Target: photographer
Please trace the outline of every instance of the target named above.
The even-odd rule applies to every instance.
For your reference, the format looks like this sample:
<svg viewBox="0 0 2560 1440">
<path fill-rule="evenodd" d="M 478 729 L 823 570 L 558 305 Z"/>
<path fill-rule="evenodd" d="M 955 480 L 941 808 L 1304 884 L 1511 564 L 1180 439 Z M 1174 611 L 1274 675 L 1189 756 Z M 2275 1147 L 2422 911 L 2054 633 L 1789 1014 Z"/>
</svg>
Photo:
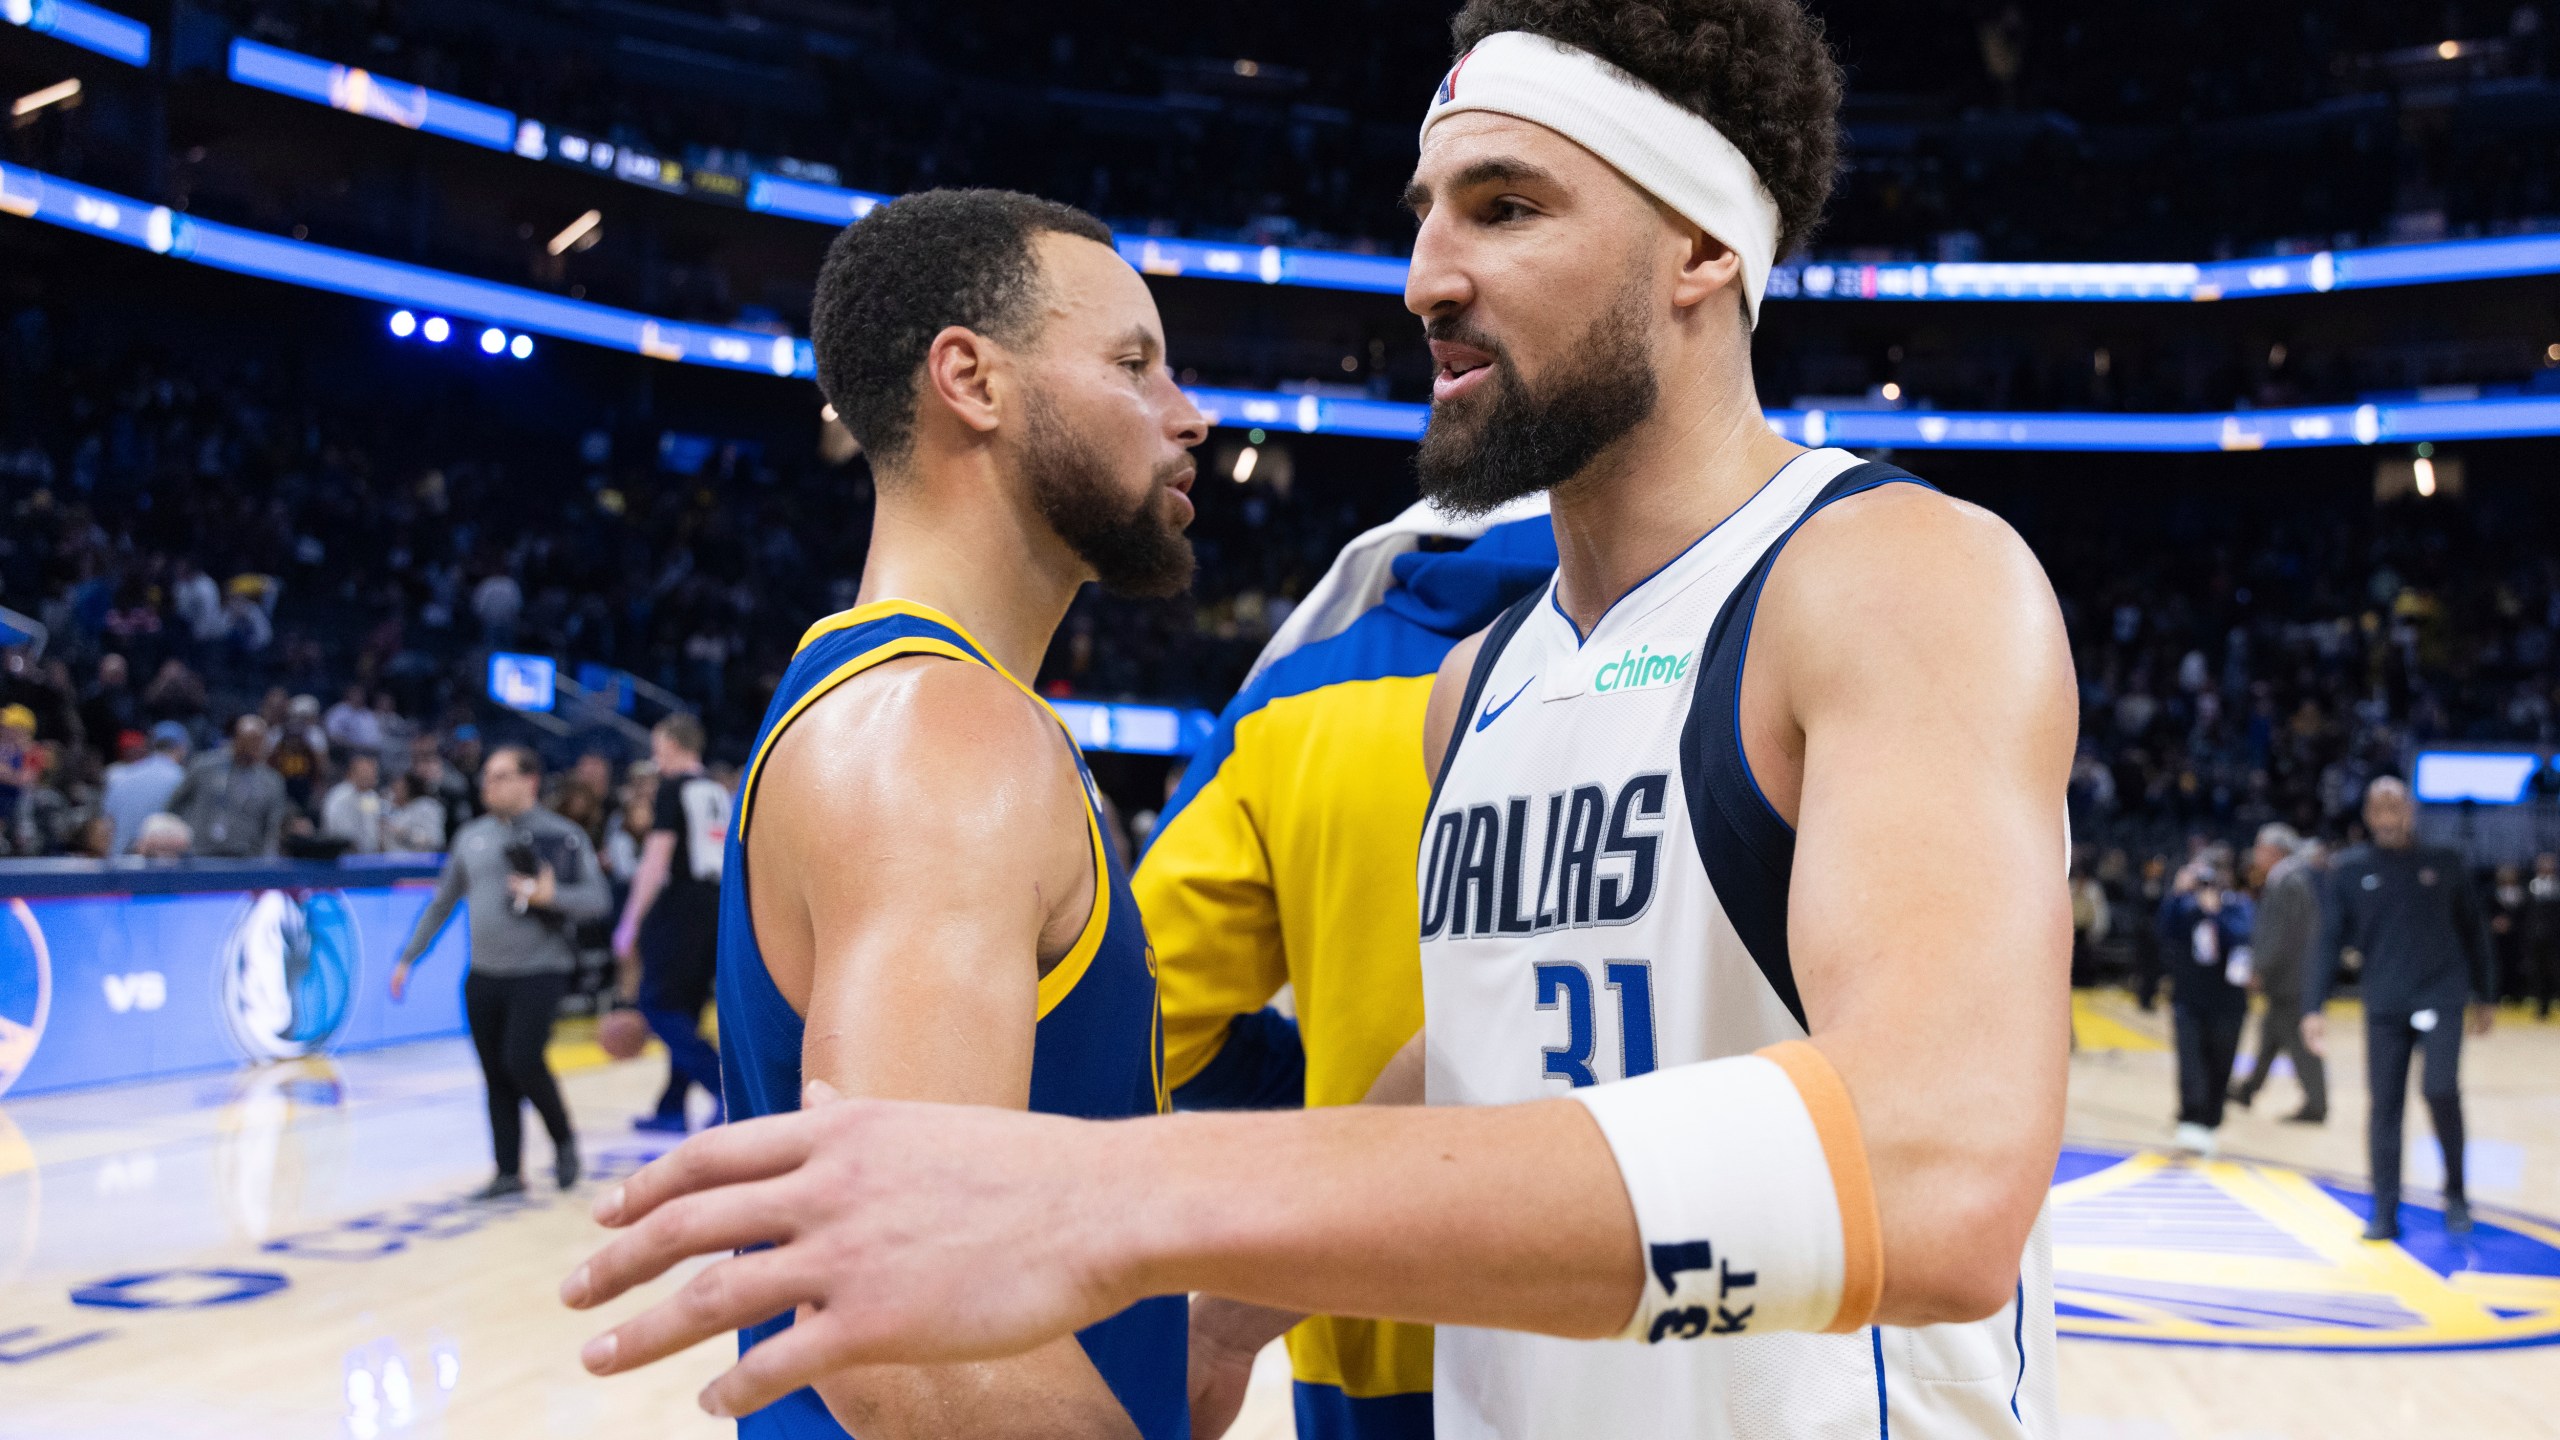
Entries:
<svg viewBox="0 0 2560 1440">
<path fill-rule="evenodd" d="M 2236 885 L 2228 850 L 2217 846 L 2179 871 L 2159 917 L 2163 962 L 2172 977 L 2172 1009 L 2179 1065 L 2180 1101 L 2176 1134 L 2179 1148 L 2207 1157 L 2215 1153 L 2240 1039 L 2248 1014 L 2253 904 Z"/>
<path fill-rule="evenodd" d="M 481 770 L 481 797 L 487 813 L 460 828 L 432 901 L 420 917 L 390 978 L 392 998 L 403 999 L 413 966 L 466 895 L 469 903 L 471 959 L 464 985 L 466 1016 L 486 1081 L 497 1174 L 474 1198 L 493 1199 L 522 1193 L 520 1106 L 531 1100 L 555 1145 L 557 1182 L 566 1190 L 580 1174 L 575 1140 L 543 1051 L 576 963 L 574 927 L 607 913 L 610 895 L 590 843 L 580 828 L 538 804 L 542 764 L 530 749 L 509 745 L 490 753 Z"/>
</svg>

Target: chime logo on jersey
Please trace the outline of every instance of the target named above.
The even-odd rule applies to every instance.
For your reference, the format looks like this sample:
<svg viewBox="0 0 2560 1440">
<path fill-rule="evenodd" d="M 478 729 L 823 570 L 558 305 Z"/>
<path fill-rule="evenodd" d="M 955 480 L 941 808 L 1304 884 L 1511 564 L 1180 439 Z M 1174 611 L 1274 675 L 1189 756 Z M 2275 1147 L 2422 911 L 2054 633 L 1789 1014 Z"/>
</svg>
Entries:
<svg viewBox="0 0 2560 1440">
<path fill-rule="evenodd" d="M 1595 694 L 1610 694 L 1643 689 L 1663 688 L 1678 685 L 1689 677 L 1696 657 L 1688 653 L 1653 653 L 1646 644 L 1632 650 L 1599 664 L 1593 674 L 1592 689 Z"/>
<path fill-rule="evenodd" d="M 1426 940 L 1445 932 L 1452 938 L 1534 934 L 1556 929 L 1631 924 L 1645 913 L 1655 897 L 1669 785 L 1668 773 L 1652 772 L 1631 777 L 1612 794 L 1602 784 L 1585 784 L 1549 793 L 1542 806 L 1521 795 L 1502 804 L 1450 807 L 1431 826 L 1421 906 L 1421 935 Z M 1542 814 L 1543 821 L 1533 844 L 1532 819 Z"/>
</svg>

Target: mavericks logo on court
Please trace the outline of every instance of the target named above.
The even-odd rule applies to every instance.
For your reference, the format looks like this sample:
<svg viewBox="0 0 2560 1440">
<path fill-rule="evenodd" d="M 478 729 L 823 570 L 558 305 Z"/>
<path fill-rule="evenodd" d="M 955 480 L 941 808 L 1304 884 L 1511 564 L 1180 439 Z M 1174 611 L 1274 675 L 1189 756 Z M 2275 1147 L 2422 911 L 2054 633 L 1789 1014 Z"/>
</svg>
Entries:
<svg viewBox="0 0 2560 1440">
<path fill-rule="evenodd" d="M 24 900 L 0 900 L 0 1094 L 5 1094 L 27 1066 L 43 1036 L 51 1001 L 51 976 L 49 954 L 42 928 Z"/>
<path fill-rule="evenodd" d="M 349 1015 L 361 944 L 354 917 L 344 895 L 333 891 L 297 893 L 271 889 L 254 895 L 225 942 L 220 959 L 219 1003 L 232 1038 L 252 1060 L 290 1059 L 327 1048 Z"/>
<path fill-rule="evenodd" d="M 2058 1330 L 2063 1336 L 2171 1344 L 2347 1351 L 2418 1351 L 2508 1347 L 2560 1342 L 2560 1224 L 2475 1207 L 2476 1230 L 2462 1239 L 2445 1233 L 2440 1212 L 2404 1197 L 2400 1244 L 2371 1244 L 2359 1238 L 2371 1207 L 2365 1188 L 2271 1164 L 2245 1161 L 2183 1162 L 2164 1155 L 2066 1147 L 2057 1171 L 2051 1224 Z"/>
</svg>

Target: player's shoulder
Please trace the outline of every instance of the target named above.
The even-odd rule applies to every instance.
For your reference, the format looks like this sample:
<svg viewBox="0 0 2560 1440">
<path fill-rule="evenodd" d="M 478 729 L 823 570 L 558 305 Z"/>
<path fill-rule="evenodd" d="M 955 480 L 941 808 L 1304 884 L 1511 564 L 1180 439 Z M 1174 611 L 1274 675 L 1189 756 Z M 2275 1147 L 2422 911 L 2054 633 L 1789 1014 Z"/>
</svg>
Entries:
<svg viewBox="0 0 2560 1440">
<path fill-rule="evenodd" d="M 1019 787 L 1055 791 L 1061 779 L 1072 781 L 1074 762 L 1057 722 L 1044 706 L 989 666 L 922 654 L 889 659 L 829 688 L 775 741 L 759 790 L 769 787 L 778 771 L 851 803 L 895 813 L 1019 799 Z"/>
<path fill-rule="evenodd" d="M 1989 510 L 1921 484 L 1889 483 L 1836 500 L 1811 515 L 1781 553 L 1763 595 L 1762 622 L 1791 613 L 1818 626 L 1907 633 L 1914 623 L 1989 624 L 2004 630 L 2059 629 L 2059 608 L 2041 563 L 2011 525 Z"/>
</svg>

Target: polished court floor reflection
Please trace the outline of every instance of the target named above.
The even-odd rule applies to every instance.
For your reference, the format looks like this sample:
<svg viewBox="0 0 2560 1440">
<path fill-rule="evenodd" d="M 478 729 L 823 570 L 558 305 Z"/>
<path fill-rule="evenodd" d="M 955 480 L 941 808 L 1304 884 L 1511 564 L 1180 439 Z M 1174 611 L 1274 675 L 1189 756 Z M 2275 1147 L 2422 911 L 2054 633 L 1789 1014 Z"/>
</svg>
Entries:
<svg viewBox="0 0 2560 1440">
<path fill-rule="evenodd" d="M 555 1305 L 553 1284 L 597 1239 L 581 1193 L 563 1198 L 549 1186 L 547 1141 L 529 1139 L 530 1196 L 498 1207 L 459 1201 L 490 1169 L 476 1068 L 454 1040 L 135 1087 L 0 1101 L 0 1438 L 104 1437 L 677 1437 L 731 1433 L 693 1408 L 693 1392 L 725 1363 L 725 1341 L 611 1383 L 586 1378 L 573 1356 L 593 1323 Z M 2285 1078 L 2224 1129 L 2225 1160 L 2204 1165 L 2160 1154 L 2174 1081 L 2164 1019 L 2101 996 L 2084 1000 L 2056 1231 L 2067 1337 L 2062 1346 L 2062 1391 L 2070 1440 L 2311 1440 L 2330 1437 L 2560 1435 L 2560 1233 L 2560 1133 L 2560 1026 L 2511 1021 L 2466 1057 L 2479 1237 L 2456 1244 L 2415 1203 L 2405 1247 L 2367 1247 L 2351 1238 L 2360 1222 L 2362 1085 L 2352 1023 L 2342 1023 L 2331 1124 L 2319 1130 L 2279 1124 L 2299 1095 Z M 665 1143 L 627 1128 L 654 1097 L 663 1061 L 611 1062 L 575 1040 L 556 1052 L 594 1175 L 609 1176 L 643 1163 Z M 1272 1354 L 1237 1437 L 1264 1440 L 1289 1434 L 1285 1376 Z M 2413 1117 L 2411 1184 L 2428 1185 L 2439 1163 Z"/>
</svg>

